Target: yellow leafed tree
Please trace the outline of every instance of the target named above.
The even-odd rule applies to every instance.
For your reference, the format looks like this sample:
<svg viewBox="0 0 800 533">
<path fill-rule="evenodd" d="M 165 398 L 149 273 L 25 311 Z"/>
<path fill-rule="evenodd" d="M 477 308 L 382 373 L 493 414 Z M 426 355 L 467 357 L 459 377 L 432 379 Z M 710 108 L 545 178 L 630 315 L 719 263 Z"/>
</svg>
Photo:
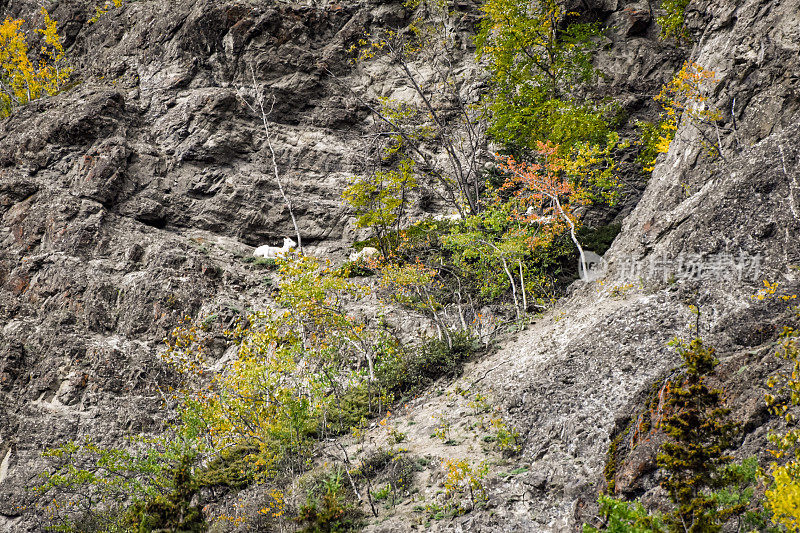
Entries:
<svg viewBox="0 0 800 533">
<path fill-rule="evenodd" d="M 13 109 L 45 95 L 53 95 L 58 92 L 70 76 L 72 69 L 68 66 L 61 41 L 57 31 L 57 22 L 51 18 L 46 10 L 42 7 L 41 12 L 44 17 L 44 28 L 37 31 L 43 35 L 44 42 L 38 58 L 34 57 L 29 48 L 27 37 L 22 28 L 24 20 L 7 17 L 0 25 L 0 119 L 10 115 Z"/>
<path fill-rule="evenodd" d="M 789 369 L 771 377 L 767 385 L 775 392 L 766 395 L 767 404 L 774 415 L 783 419 L 787 428 L 785 432 L 771 433 L 768 438 L 775 448 L 769 451 L 778 459 L 789 459 L 783 464 L 772 463 L 771 470 L 774 484 L 765 493 L 768 508 L 773 512 L 773 521 L 791 532 L 800 532 L 800 429 L 797 425 L 797 408 L 800 404 L 800 329 L 795 325 L 785 327 L 780 336 L 781 340 L 777 355 L 790 363 Z M 770 283 L 764 280 L 766 289 L 757 294 L 756 299 L 772 298 L 776 291 L 777 283 Z M 797 295 L 783 295 L 781 299 L 788 301 L 795 299 Z M 796 319 L 800 319 L 800 308 L 794 307 Z"/>
</svg>

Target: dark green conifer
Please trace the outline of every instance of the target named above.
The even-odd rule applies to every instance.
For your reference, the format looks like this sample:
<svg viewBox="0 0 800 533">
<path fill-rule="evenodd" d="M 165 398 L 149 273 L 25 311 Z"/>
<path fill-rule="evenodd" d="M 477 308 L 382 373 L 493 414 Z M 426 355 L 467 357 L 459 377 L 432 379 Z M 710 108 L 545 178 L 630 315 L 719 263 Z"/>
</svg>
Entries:
<svg viewBox="0 0 800 533">
<path fill-rule="evenodd" d="M 714 349 L 704 345 L 701 339 L 697 338 L 688 343 L 676 341 L 679 353 L 683 359 L 685 370 L 682 376 L 671 381 L 667 407 L 671 413 L 663 422 L 663 428 L 673 441 L 665 443 L 657 459 L 658 465 L 666 471 L 668 476 L 662 483 L 676 507 L 667 519 L 670 530 L 693 533 L 711 533 L 721 531 L 723 523 L 740 509 L 720 510 L 712 491 L 723 486 L 725 482 L 721 474 L 723 468 L 734 459 L 725 452 L 731 445 L 739 425 L 728 420 L 729 410 L 723 406 L 723 390 L 709 388 L 704 380 L 718 363 Z"/>
</svg>

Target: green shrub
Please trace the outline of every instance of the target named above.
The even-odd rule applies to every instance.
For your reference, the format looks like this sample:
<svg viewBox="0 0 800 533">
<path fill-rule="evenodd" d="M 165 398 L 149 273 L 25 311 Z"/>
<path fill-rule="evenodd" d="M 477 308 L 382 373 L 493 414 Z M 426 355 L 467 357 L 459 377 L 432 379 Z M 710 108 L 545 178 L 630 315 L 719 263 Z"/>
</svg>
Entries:
<svg viewBox="0 0 800 533">
<path fill-rule="evenodd" d="M 327 533 L 356 531 L 361 526 L 363 514 L 360 509 L 354 503 L 354 496 L 346 485 L 345 474 L 341 468 L 336 468 L 323 476 L 318 483 L 312 486 L 308 493 L 306 502 L 300 509 L 294 520 L 302 526 L 301 531 L 309 533 Z"/>
<path fill-rule="evenodd" d="M 387 483 L 384 487 L 373 492 L 373 496 L 376 501 L 382 501 L 388 499 L 391 492 L 391 485 Z"/>
<path fill-rule="evenodd" d="M 34 489 L 52 503 L 44 509 L 49 519 L 48 530 L 67 533 L 82 532 L 147 533 L 154 530 L 168 529 L 189 532 L 206 531 L 201 512 L 191 502 L 198 489 L 192 470 L 197 453 L 191 448 L 187 448 L 180 438 L 172 440 L 138 438 L 128 442 L 134 450 L 100 447 L 88 439 L 81 443 L 69 442 L 57 448 L 48 449 L 44 454 L 54 465 L 53 469 L 40 475 L 44 483 Z"/>
<path fill-rule="evenodd" d="M 420 346 L 416 356 L 411 356 L 406 360 L 407 370 L 407 376 L 406 387 L 411 386 L 416 389 L 421 388 L 444 376 L 455 378 L 460 374 L 464 362 L 475 353 L 476 347 L 475 339 L 467 333 L 461 332 L 452 333 L 452 346 L 448 346 L 447 341 L 436 339 L 429 339 Z"/>
<path fill-rule="evenodd" d="M 258 455 L 259 451 L 257 446 L 238 445 L 223 451 L 195 474 L 196 483 L 198 487 L 224 486 L 234 489 L 241 489 L 246 487 L 254 481 L 253 470 L 253 458 Z"/>
<path fill-rule="evenodd" d="M 383 448 L 378 448 L 378 449 L 370 453 L 362 459 L 358 473 L 361 476 L 371 479 L 375 479 L 391 462 L 394 456 L 392 452 Z"/>
<path fill-rule="evenodd" d="M 640 150 L 636 157 L 636 163 L 640 165 L 645 172 L 651 172 L 655 163 L 657 156 L 663 152 L 663 139 L 666 128 L 666 124 L 663 120 L 655 123 L 644 121 L 637 121 L 636 126 L 638 130 L 639 138 L 636 144 L 640 146 Z"/>
<path fill-rule="evenodd" d="M 251 264 L 255 267 L 261 269 L 272 270 L 276 270 L 279 266 L 277 259 L 273 258 L 255 257 L 257 256 L 249 255 L 242 258 L 242 261 L 246 263 Z"/>
<path fill-rule="evenodd" d="M 417 187 L 417 183 L 414 160 L 410 158 L 403 158 L 394 170 L 378 170 L 370 175 L 351 177 L 349 185 L 341 197 L 355 210 L 357 228 L 371 228 L 377 247 L 385 257 L 397 248 L 399 231 L 406 221 L 410 192 Z M 397 139 L 386 151 L 394 155 L 403 144 L 401 139 Z"/>
<path fill-rule="evenodd" d="M 676 41 L 680 42 L 688 39 L 689 35 L 685 25 L 685 12 L 690 0 L 663 0 L 661 7 L 665 12 L 664 16 L 657 17 L 657 22 L 661 28 L 661 35 L 662 39 L 674 38 Z"/>
<path fill-rule="evenodd" d="M 539 0 L 532 2 L 519 2 L 515 0 L 488 0 L 483 7 L 485 15 L 477 40 L 478 57 L 485 60 L 493 80 L 488 98 L 492 113 L 490 132 L 495 138 L 516 152 L 532 149 L 541 141 L 557 143 L 567 154 L 580 143 L 604 143 L 609 130 L 609 122 L 603 110 L 580 98 L 578 88 L 592 81 L 598 75 L 592 64 L 592 56 L 596 48 L 595 39 L 601 33 L 598 25 L 572 22 L 558 0 Z"/>
<path fill-rule="evenodd" d="M 577 232 L 579 240 L 582 244 L 585 250 L 589 250 L 603 256 L 610 247 L 614 240 L 621 230 L 621 223 L 613 223 L 607 225 L 595 227 L 585 226 L 581 227 Z"/>
<path fill-rule="evenodd" d="M 355 427 L 361 426 L 365 420 L 374 414 L 370 408 L 372 403 L 377 403 L 376 399 L 378 395 L 378 386 L 374 384 L 371 391 L 368 381 L 363 381 L 346 389 L 333 403 L 328 413 L 329 427 L 339 433 L 344 433 Z"/>
<path fill-rule="evenodd" d="M 466 332 L 451 332 L 452 347 L 443 339 L 431 338 L 424 341 L 415 349 L 408 349 L 385 355 L 376 367 L 376 378 L 381 390 L 398 393 L 409 393 L 423 389 L 436 380 L 444 376 L 455 377 L 459 375 L 464 362 L 475 353 L 479 346 L 475 338 Z"/>
<path fill-rule="evenodd" d="M 275 270 L 279 267 L 277 260 L 273 258 L 267 258 L 259 257 L 254 259 L 253 264 L 256 267 L 268 270 Z"/>
<path fill-rule="evenodd" d="M 362 259 L 358 261 L 346 261 L 338 271 L 344 278 L 363 277 L 375 276 L 375 271 L 370 268 L 366 261 Z"/>
<path fill-rule="evenodd" d="M 600 529 L 585 524 L 583 528 L 584 533 L 598 533 L 603 530 L 612 533 L 666 533 L 663 517 L 659 514 L 651 514 L 638 502 L 626 502 L 602 494 L 599 499 L 600 507 L 599 512 L 604 524 Z"/>
</svg>

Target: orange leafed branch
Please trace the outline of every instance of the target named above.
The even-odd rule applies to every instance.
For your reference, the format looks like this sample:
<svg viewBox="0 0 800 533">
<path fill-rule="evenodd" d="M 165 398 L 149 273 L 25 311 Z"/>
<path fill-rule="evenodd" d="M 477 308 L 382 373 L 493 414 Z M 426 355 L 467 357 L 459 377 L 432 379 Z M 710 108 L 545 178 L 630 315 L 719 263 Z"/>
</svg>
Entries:
<svg viewBox="0 0 800 533">
<path fill-rule="evenodd" d="M 577 181 L 569 179 L 568 162 L 562 157 L 557 155 L 558 146 L 548 142 L 538 142 L 536 152 L 539 157 L 539 162 L 533 163 L 517 162 L 511 157 L 496 156 L 500 163 L 500 168 L 511 175 L 502 188 L 513 189 L 521 204 L 528 207 L 525 218 L 527 222 L 547 222 L 553 224 L 564 223 L 569 229 L 571 238 L 579 252 L 582 272 L 588 272 L 584 252 L 575 234 L 577 218 L 572 206 L 588 204 L 588 197 L 586 192 Z"/>
</svg>

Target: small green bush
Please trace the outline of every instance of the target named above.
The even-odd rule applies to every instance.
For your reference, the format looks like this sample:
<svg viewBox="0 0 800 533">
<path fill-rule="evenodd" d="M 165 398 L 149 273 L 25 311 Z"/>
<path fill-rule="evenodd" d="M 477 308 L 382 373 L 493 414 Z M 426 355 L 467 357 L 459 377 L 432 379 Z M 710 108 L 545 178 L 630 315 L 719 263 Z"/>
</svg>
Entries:
<svg viewBox="0 0 800 533">
<path fill-rule="evenodd" d="M 261 269 L 271 270 L 275 270 L 279 267 L 278 261 L 274 258 L 270 258 L 258 257 L 249 255 L 242 258 L 243 263 L 251 264 L 255 267 Z"/>
<path fill-rule="evenodd" d="M 451 332 L 452 347 L 444 340 L 433 338 L 424 341 L 418 348 L 390 354 L 381 359 L 376 367 L 376 376 L 378 383 L 382 390 L 396 393 L 405 394 L 423 389 L 436 380 L 444 376 L 458 377 L 464 362 L 475 353 L 479 346 L 475 338 L 466 332 Z"/>
<path fill-rule="evenodd" d="M 206 466 L 198 471 L 195 475 L 196 484 L 200 487 L 225 486 L 234 489 L 241 489 L 246 487 L 254 481 L 252 470 L 253 458 L 260 452 L 257 446 L 239 445 L 223 451 Z"/>
<path fill-rule="evenodd" d="M 345 483 L 345 474 L 341 468 L 337 468 L 323 475 L 320 481 L 312 486 L 307 495 L 307 501 L 300 509 L 294 520 L 303 527 L 300 531 L 307 533 L 342 533 L 358 530 L 362 524 L 363 513 L 354 503 L 354 496 Z"/>
<path fill-rule="evenodd" d="M 361 460 L 361 464 L 359 470 L 359 475 L 372 479 L 376 478 L 378 474 L 384 470 L 388 464 L 390 464 L 394 455 L 392 452 L 383 448 L 378 448 L 378 449 L 370 453 Z"/>
<path fill-rule="evenodd" d="M 661 7 L 665 12 L 664 15 L 657 18 L 657 22 L 661 28 L 661 35 L 662 39 L 668 39 L 672 38 L 679 42 L 687 40 L 689 35 L 685 25 L 685 12 L 690 0 L 663 0 Z"/>
<path fill-rule="evenodd" d="M 416 351 L 409 351 L 385 362 L 377 368 L 376 373 L 379 382 L 386 390 L 405 393 L 423 389 L 431 383 L 443 376 L 457 377 L 460 373 L 464 362 L 475 353 L 478 346 L 474 337 L 465 332 L 451 332 L 452 347 L 445 340 L 435 339 L 429 339 L 421 344 Z"/>
<path fill-rule="evenodd" d="M 418 356 L 411 359 L 408 367 L 409 379 L 413 382 L 432 382 L 442 376 L 458 377 L 462 368 L 464 361 L 474 354 L 476 347 L 474 337 L 462 332 L 452 333 L 452 346 L 448 345 L 444 340 L 434 339 L 429 340 L 421 345 Z"/>
<path fill-rule="evenodd" d="M 621 223 L 613 223 L 607 225 L 596 227 L 583 226 L 578 231 L 579 239 L 585 250 L 589 250 L 602 256 L 610 247 L 614 240 L 621 230 Z"/>
<path fill-rule="evenodd" d="M 636 125 L 638 132 L 639 138 L 636 144 L 641 147 L 635 160 L 638 165 L 640 165 L 645 172 L 651 172 L 657 157 L 662 152 L 660 145 L 664 130 L 664 122 L 659 122 L 637 121 Z"/>
<path fill-rule="evenodd" d="M 368 418 L 373 414 L 369 411 L 371 405 L 369 384 L 364 381 L 345 390 L 339 399 L 334 402 L 328 414 L 329 426 L 340 433 L 345 433 L 351 428 L 360 426 L 364 419 Z M 378 394 L 378 388 L 375 384 L 371 392 L 372 398 L 377 398 Z M 372 401 L 377 404 L 377 399 Z"/>
<path fill-rule="evenodd" d="M 375 276 L 375 271 L 371 269 L 363 259 L 362 260 L 353 262 L 354 261 L 346 261 L 338 271 L 344 278 L 364 277 Z"/>
<path fill-rule="evenodd" d="M 402 454 L 392 453 L 391 460 L 384 469 L 383 476 L 387 483 L 384 488 L 387 489 L 387 499 L 390 499 L 390 504 L 394 506 L 404 499 L 413 482 L 416 471 L 416 463 L 413 459 Z"/>
</svg>

